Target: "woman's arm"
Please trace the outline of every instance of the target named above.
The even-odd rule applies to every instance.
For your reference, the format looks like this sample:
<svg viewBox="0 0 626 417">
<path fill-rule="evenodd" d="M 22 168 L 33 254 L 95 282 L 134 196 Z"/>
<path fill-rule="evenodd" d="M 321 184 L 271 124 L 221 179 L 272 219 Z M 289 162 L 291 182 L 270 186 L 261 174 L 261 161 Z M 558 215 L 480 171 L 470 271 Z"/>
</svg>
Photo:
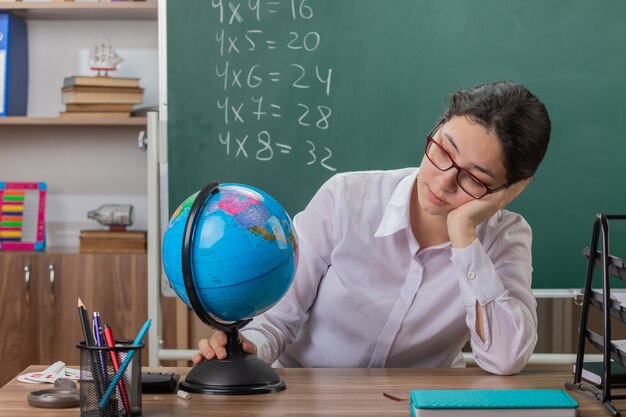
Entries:
<svg viewBox="0 0 626 417">
<path fill-rule="evenodd" d="M 308 319 L 309 311 L 317 296 L 318 287 L 330 264 L 331 255 L 336 242 L 341 238 L 341 214 L 340 207 L 343 188 L 342 174 L 333 177 L 322 186 L 304 210 L 293 219 L 298 241 L 298 263 L 296 275 L 292 284 L 285 296 L 272 308 L 252 321 L 241 333 L 257 346 L 259 357 L 268 363 L 273 363 L 280 355 L 295 339 L 303 323 Z"/>
<path fill-rule="evenodd" d="M 531 291 L 531 244 L 532 236 L 530 226 L 518 215 L 504 211 L 499 215 L 495 216 L 487 222 L 479 233 L 479 238 L 466 248 L 453 248 L 452 260 L 459 272 L 459 284 L 463 301 L 466 311 L 466 323 L 470 331 L 472 351 L 477 364 L 487 371 L 498 374 L 513 374 L 519 372 L 525 365 L 533 351 L 537 341 L 536 301 Z"/>
<path fill-rule="evenodd" d="M 471 343 L 476 361 L 485 370 L 500 374 L 516 373 L 523 368 L 536 344 L 537 334 L 536 303 L 530 288 L 532 267 L 531 262 L 531 229 L 522 218 L 511 213 L 502 219 L 500 215 L 491 217 L 505 207 L 523 191 L 531 180 L 527 179 L 518 182 L 501 191 L 467 203 L 452 211 L 447 218 L 449 236 L 453 247 L 453 262 L 460 270 L 460 286 L 467 314 L 466 319 L 471 335 Z M 485 235 L 478 239 L 478 226 L 486 221 L 484 228 Z M 488 253 L 483 245 L 488 244 Z"/>
</svg>

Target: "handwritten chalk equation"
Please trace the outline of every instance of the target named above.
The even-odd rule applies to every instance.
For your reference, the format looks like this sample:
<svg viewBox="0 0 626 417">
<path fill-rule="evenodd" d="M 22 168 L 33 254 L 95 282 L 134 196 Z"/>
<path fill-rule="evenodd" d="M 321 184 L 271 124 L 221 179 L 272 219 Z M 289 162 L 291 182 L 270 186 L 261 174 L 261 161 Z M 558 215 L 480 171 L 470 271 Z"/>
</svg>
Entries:
<svg viewBox="0 0 626 417">
<path fill-rule="evenodd" d="M 290 154 L 295 151 L 296 146 L 273 141 L 271 135 L 267 130 L 263 130 L 254 135 L 246 134 L 237 137 L 229 131 L 218 133 L 218 139 L 219 143 L 224 146 L 225 154 L 237 158 L 253 158 L 259 161 L 266 162 L 271 161 L 278 154 Z M 306 165 L 310 166 L 318 164 L 323 168 L 329 171 L 336 171 L 336 168 L 330 165 L 330 161 L 332 157 L 332 150 L 327 147 L 318 147 L 313 141 L 306 139 L 302 145 L 296 147 L 305 151 L 307 155 Z"/>
<path fill-rule="evenodd" d="M 279 104 L 264 102 L 264 97 L 260 97 L 250 97 L 249 103 L 243 102 L 232 102 L 228 96 L 223 99 L 216 102 L 217 109 L 223 113 L 224 124 L 244 124 L 247 120 L 260 121 L 266 118 L 283 118 L 283 106 Z M 301 126 L 306 127 L 313 126 L 321 130 L 327 130 L 330 126 L 330 118 L 332 115 L 332 110 L 329 106 L 323 105 L 313 105 L 297 102 L 296 109 L 297 123 Z"/>
<path fill-rule="evenodd" d="M 302 50 L 309 52 L 314 52 L 320 45 L 321 37 L 318 32 L 313 31 L 302 34 L 294 31 L 289 31 L 287 40 L 278 40 L 265 38 L 264 31 L 260 29 L 249 29 L 244 32 L 243 36 L 239 34 L 231 35 L 222 30 L 216 33 L 216 40 L 220 52 L 220 56 L 267 50 L 276 50 L 283 46 L 288 49 L 297 51 Z"/>
<path fill-rule="evenodd" d="M 260 64 L 255 64 L 246 69 L 232 67 L 228 60 L 224 63 L 215 65 L 215 74 L 221 82 L 224 90 L 249 88 L 254 89 L 261 87 L 265 83 L 277 83 L 283 81 L 283 77 L 288 77 L 288 81 L 291 87 L 298 89 L 308 89 L 314 86 L 318 83 L 322 85 L 327 96 L 331 96 L 332 67 L 323 69 L 316 65 L 312 71 L 307 72 L 306 68 L 300 64 L 294 63 L 289 64 L 290 71 L 265 70 Z"/>
<path fill-rule="evenodd" d="M 258 22 L 270 16 L 282 13 L 289 13 L 294 21 L 301 20 L 308 20 L 314 18 L 314 12 L 313 8 L 309 6 L 311 0 L 250 0 L 246 1 L 216 0 L 212 0 L 212 7 L 217 11 L 220 24 L 234 25 L 244 23 L 249 19 Z"/>
</svg>

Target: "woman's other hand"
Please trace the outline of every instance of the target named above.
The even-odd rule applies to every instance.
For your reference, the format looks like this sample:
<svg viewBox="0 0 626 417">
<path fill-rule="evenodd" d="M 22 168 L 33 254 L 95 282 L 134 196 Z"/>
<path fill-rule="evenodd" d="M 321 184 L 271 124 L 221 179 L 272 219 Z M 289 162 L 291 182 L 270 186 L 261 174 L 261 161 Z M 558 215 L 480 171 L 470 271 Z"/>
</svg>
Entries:
<svg viewBox="0 0 626 417">
<path fill-rule="evenodd" d="M 205 359 L 211 360 L 216 358 L 222 360 L 227 357 L 226 347 L 227 341 L 227 335 L 223 332 L 218 330 L 217 329 L 209 339 L 201 339 L 198 344 L 199 350 L 192 358 L 193 363 L 197 364 Z M 244 353 L 255 355 L 257 354 L 257 347 L 242 335 L 240 333 L 240 340 L 241 340 Z"/>
</svg>

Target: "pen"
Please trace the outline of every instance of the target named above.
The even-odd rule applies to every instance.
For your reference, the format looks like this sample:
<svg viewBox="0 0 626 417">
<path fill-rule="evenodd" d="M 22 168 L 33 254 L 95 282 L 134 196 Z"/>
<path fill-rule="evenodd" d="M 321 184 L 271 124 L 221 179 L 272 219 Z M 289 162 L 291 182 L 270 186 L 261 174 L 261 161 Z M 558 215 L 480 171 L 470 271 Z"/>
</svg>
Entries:
<svg viewBox="0 0 626 417">
<path fill-rule="evenodd" d="M 99 407 L 102 409 L 107 404 L 114 389 L 121 377 L 124 373 L 130 362 L 134 356 L 137 349 L 132 349 L 126 356 L 119 369 L 116 373 L 105 392 L 99 403 Z M 150 317 L 144 324 L 137 335 L 133 343 L 134 346 L 138 345 L 141 343 L 151 324 L 152 319 Z"/>
<path fill-rule="evenodd" d="M 130 415 L 131 411 L 123 378 L 120 378 L 118 385 L 123 404 L 127 414 Z M 108 347 L 115 347 L 115 340 L 113 335 L 112 330 L 106 322 L 103 326 L 103 330 L 105 342 Z M 119 363 L 117 355 L 115 351 L 111 350 L 109 352 L 110 354 L 114 370 L 116 373 L 119 369 Z"/>
<path fill-rule="evenodd" d="M 103 338 L 99 312 L 93 312 L 93 333 L 94 331 L 96 345 L 99 347 L 105 347 L 104 339 Z M 100 360 L 100 366 L 102 374 L 103 380 L 103 386 L 106 386 L 107 382 L 107 374 L 106 370 L 105 357 L 103 351 L 99 350 L 98 352 Z"/>
</svg>

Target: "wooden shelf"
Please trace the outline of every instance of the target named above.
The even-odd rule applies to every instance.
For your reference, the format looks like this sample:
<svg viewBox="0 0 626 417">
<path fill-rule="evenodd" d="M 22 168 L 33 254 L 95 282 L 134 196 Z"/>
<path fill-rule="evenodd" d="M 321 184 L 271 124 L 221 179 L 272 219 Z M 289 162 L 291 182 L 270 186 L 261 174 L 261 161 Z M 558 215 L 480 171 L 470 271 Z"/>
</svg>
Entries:
<svg viewBox="0 0 626 417">
<path fill-rule="evenodd" d="M 83 118 L 49 117 L 7 116 L 9 117 L 0 117 L 0 126 L 6 125 L 17 126 L 137 126 L 141 127 L 147 125 L 147 117 L 109 118 Z"/>
<path fill-rule="evenodd" d="M 80 2 L 76 3 L 72 2 L 52 2 L 30 3 L 0 3 L 0 12 L 9 12 L 27 20 L 157 20 L 158 2 L 136 1 L 126 1 L 124 2 Z"/>
</svg>

